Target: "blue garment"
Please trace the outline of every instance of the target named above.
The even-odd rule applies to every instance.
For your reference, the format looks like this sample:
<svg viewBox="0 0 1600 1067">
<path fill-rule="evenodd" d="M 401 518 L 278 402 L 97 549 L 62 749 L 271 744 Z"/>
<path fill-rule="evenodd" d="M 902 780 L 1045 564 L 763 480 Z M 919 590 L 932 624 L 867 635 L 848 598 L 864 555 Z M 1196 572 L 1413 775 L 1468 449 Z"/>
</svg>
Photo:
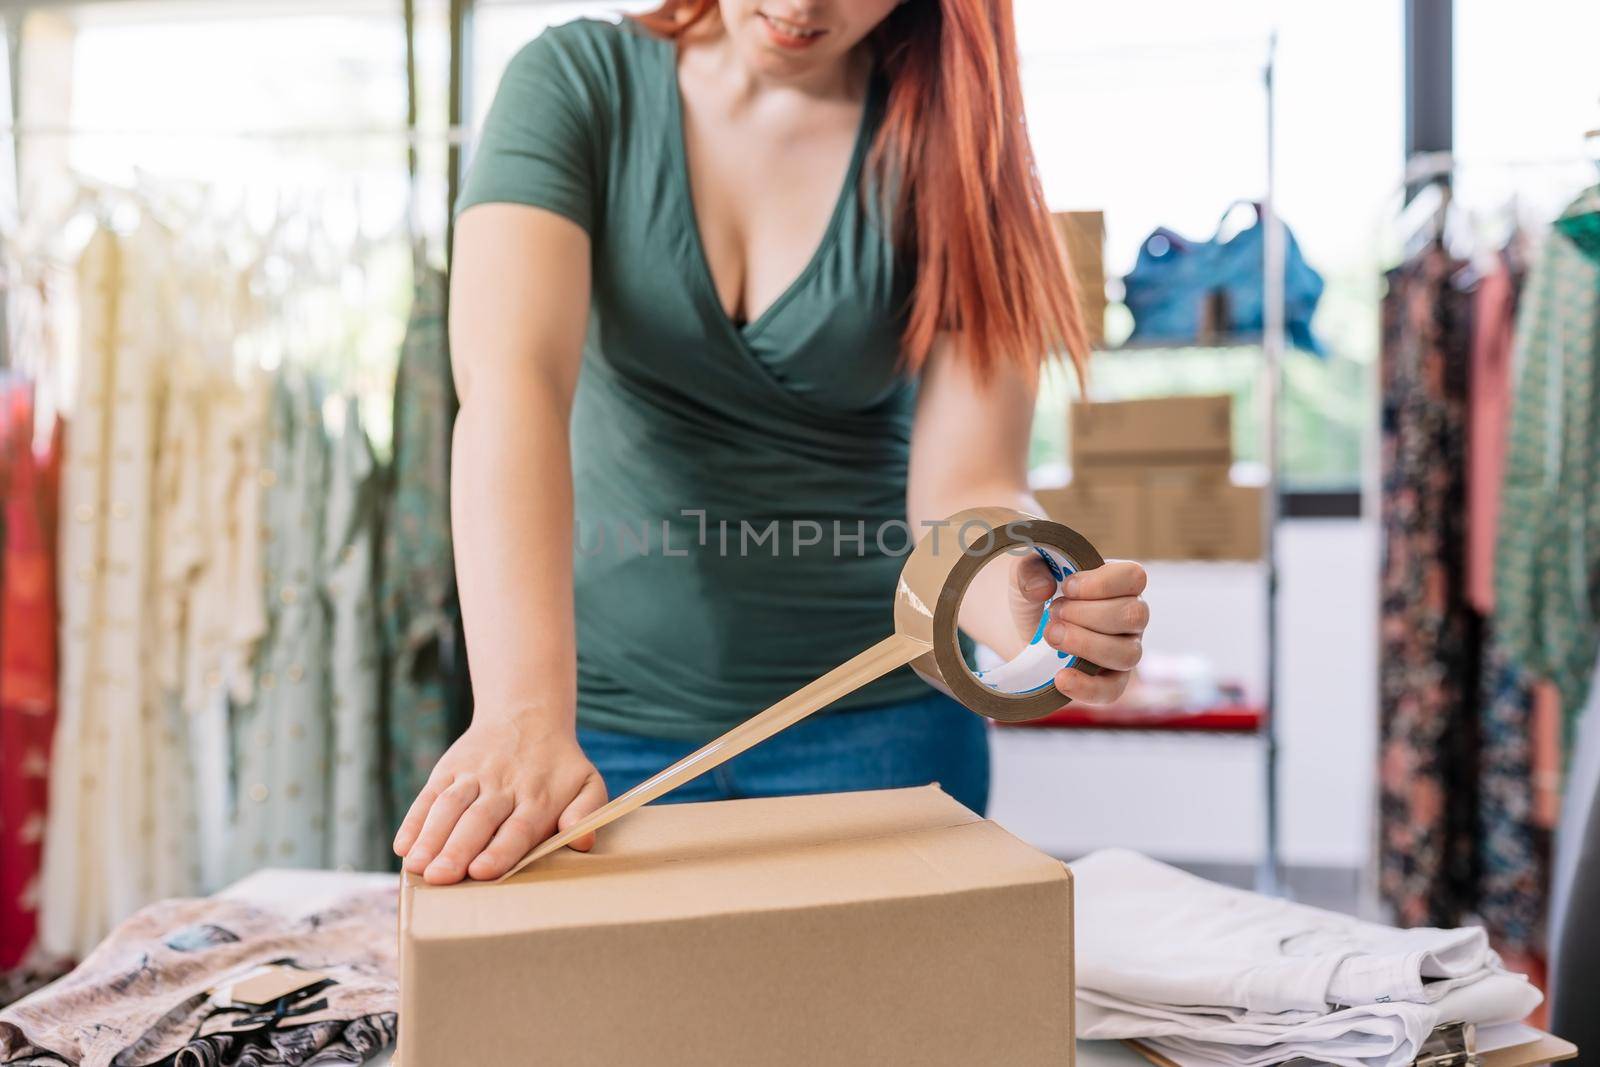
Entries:
<svg viewBox="0 0 1600 1067">
<path fill-rule="evenodd" d="M 937 782 L 952 797 L 980 815 L 986 811 L 990 777 L 987 721 L 944 694 L 933 691 L 908 701 L 814 715 L 666 795 L 661 801 L 685 802 L 919 786 Z M 703 743 L 649 737 L 579 725 L 578 742 L 603 776 L 610 796 L 616 796 L 698 748 Z"/>
<path fill-rule="evenodd" d="M 1258 209 L 1255 223 L 1227 240 L 1192 241 L 1169 229 L 1157 228 L 1143 243 L 1133 271 L 1124 278 L 1124 301 L 1136 321 L 1130 340 L 1142 343 L 1181 345 L 1259 337 L 1263 331 L 1264 302 L 1263 293 L 1265 228 Z M 1294 236 L 1285 225 L 1285 325 L 1290 344 L 1320 356 L 1326 352 L 1310 326 L 1323 291 L 1324 281 L 1306 262 Z"/>
</svg>

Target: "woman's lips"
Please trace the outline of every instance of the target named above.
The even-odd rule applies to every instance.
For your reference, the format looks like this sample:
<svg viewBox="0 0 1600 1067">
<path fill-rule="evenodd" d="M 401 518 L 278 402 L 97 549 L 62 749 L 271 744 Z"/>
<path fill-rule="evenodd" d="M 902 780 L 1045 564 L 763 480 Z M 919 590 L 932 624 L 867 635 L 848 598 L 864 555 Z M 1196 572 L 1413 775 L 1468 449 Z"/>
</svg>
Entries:
<svg viewBox="0 0 1600 1067">
<path fill-rule="evenodd" d="M 827 34 L 828 30 L 797 23 L 761 12 L 758 14 L 765 29 L 769 41 L 785 49 L 800 50 L 813 46 Z"/>
</svg>

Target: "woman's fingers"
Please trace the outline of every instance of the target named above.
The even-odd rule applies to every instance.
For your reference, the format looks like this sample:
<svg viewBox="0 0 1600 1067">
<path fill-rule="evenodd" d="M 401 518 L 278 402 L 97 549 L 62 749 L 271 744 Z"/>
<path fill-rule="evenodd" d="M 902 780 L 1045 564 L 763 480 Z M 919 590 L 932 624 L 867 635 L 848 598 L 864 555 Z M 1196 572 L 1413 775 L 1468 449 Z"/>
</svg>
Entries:
<svg viewBox="0 0 1600 1067">
<path fill-rule="evenodd" d="M 1143 567 L 1137 562 L 1125 560 L 1112 560 L 1106 562 L 1100 567 L 1070 575 L 1064 584 L 1064 592 L 1069 599 L 1098 600 L 1122 597 L 1137 597 L 1144 592 L 1147 582 L 1147 576 Z"/>
<path fill-rule="evenodd" d="M 1139 637 L 1105 634 L 1071 623 L 1053 622 L 1046 628 L 1045 641 L 1058 650 L 1076 655 L 1111 671 L 1127 671 L 1137 665 L 1142 655 L 1142 642 Z"/>
<path fill-rule="evenodd" d="M 476 880 L 490 880 L 500 877 L 525 855 L 554 832 L 563 830 L 605 804 L 608 795 L 599 772 L 592 771 L 577 794 L 553 823 L 540 805 L 526 801 L 517 805 L 511 815 L 502 822 L 490 841 L 471 861 L 465 871 Z M 572 848 L 585 852 L 592 846 L 595 835 L 590 834 L 571 844 Z"/>
<path fill-rule="evenodd" d="M 564 831 L 607 803 L 607 791 L 601 775 L 596 771 L 591 773 L 581 790 L 558 818 L 557 831 Z M 570 847 L 579 851 L 588 851 L 593 845 L 596 836 L 591 832 L 571 843 Z"/>
<path fill-rule="evenodd" d="M 479 790 L 475 777 L 464 775 L 456 778 L 434 801 L 427 814 L 421 831 L 415 843 L 407 852 L 403 865 L 404 869 L 412 873 L 421 874 L 443 847 L 458 819 L 477 798 Z"/>
<path fill-rule="evenodd" d="M 397 856 L 405 857 L 416 841 L 424 824 L 425 818 L 434 802 L 438 797 L 441 790 L 431 779 L 412 803 L 398 830 L 393 843 L 393 851 Z"/>
<path fill-rule="evenodd" d="M 1103 705 L 1113 703 L 1125 691 L 1130 677 L 1126 671 L 1103 671 L 1099 674 L 1089 675 L 1073 667 L 1058 672 L 1055 679 L 1056 688 L 1064 695 L 1075 701 L 1090 705 Z"/>
<path fill-rule="evenodd" d="M 530 801 L 523 801 L 517 804 L 511 815 L 502 822 L 489 843 L 470 863 L 468 874 L 476 880 L 490 880 L 498 878 L 548 835 L 552 827 L 552 821 L 540 806 Z"/>
<path fill-rule="evenodd" d="M 1075 625 L 1104 634 L 1131 635 L 1143 633 L 1149 621 L 1150 611 L 1142 597 L 1122 597 L 1105 600 L 1077 600 L 1061 597 L 1052 604 L 1051 612 L 1053 621 Z"/>
<path fill-rule="evenodd" d="M 423 874 L 424 879 L 431 884 L 446 884 L 458 881 L 466 874 L 469 865 L 491 839 L 502 822 L 513 811 L 514 803 L 509 793 L 497 792 L 493 794 L 481 794 L 459 818 L 441 851 L 427 866 Z"/>
</svg>

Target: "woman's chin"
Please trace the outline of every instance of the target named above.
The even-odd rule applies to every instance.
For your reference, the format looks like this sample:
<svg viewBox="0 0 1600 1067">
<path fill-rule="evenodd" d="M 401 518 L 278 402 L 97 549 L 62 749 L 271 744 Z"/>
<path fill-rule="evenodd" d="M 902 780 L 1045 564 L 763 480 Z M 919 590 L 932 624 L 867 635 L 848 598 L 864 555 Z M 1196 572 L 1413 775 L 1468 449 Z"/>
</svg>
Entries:
<svg viewBox="0 0 1600 1067">
<path fill-rule="evenodd" d="M 804 49 L 786 48 L 769 40 L 761 27 L 752 27 L 753 31 L 741 43 L 741 55 L 749 69 L 762 77 L 777 80 L 800 80 L 838 60 L 825 40 Z"/>
</svg>

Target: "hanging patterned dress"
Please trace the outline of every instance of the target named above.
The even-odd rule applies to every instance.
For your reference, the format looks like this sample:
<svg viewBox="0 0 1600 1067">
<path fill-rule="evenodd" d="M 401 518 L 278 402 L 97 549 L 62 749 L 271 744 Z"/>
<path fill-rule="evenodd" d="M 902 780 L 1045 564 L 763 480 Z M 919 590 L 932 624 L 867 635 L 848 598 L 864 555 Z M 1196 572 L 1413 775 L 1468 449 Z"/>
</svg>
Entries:
<svg viewBox="0 0 1600 1067">
<path fill-rule="evenodd" d="M 41 854 L 48 793 L 49 758 L 56 711 L 56 503 L 60 438 L 59 423 L 44 452 L 34 448 L 35 416 L 31 384 L 12 384 L 0 420 L 5 457 L 4 510 L 4 547 L 0 562 L 0 929 L 0 973 L 20 966 L 27 958 L 36 938 Z"/>
<path fill-rule="evenodd" d="M 1474 895 L 1477 762 L 1475 680 L 1478 671 L 1476 622 L 1465 597 L 1464 456 L 1472 296 L 1453 283 L 1461 265 L 1433 245 L 1388 275 L 1388 291 L 1382 303 L 1382 473 L 1383 483 L 1380 665 L 1380 889 L 1403 925 L 1454 925 Z"/>
<path fill-rule="evenodd" d="M 151 529 L 153 464 L 166 362 L 166 331 L 159 318 L 164 286 L 171 278 L 162 232 L 147 222 L 127 238 L 97 230 L 83 252 L 78 269 L 80 324 L 77 394 L 63 460 L 61 558 L 61 679 L 43 863 L 40 942 L 48 952 L 79 958 L 123 918 L 150 901 L 191 891 L 185 795 L 189 778 L 185 739 L 149 698 Z"/>
<path fill-rule="evenodd" d="M 1512 401 L 1496 549 L 1493 613 L 1483 726 L 1481 917 L 1504 950 L 1537 951 L 1543 947 L 1552 803 L 1539 801 L 1559 791 L 1561 757 L 1539 754 L 1552 748 L 1570 751 L 1572 726 L 1586 698 L 1600 641 L 1600 374 L 1600 262 L 1589 258 L 1558 226 L 1540 248 L 1523 289 L 1514 346 Z M 1585 194 L 1592 206 L 1600 201 L 1600 189 Z"/>
<path fill-rule="evenodd" d="M 376 613 L 376 538 L 381 489 L 380 473 L 361 419 L 358 401 L 350 396 L 346 401 L 343 430 L 333 441 L 328 486 L 322 581 L 331 617 L 328 707 L 332 731 L 330 866 L 351 870 L 377 870 L 389 864 L 391 833 L 383 811 L 380 708 L 381 692 L 380 638 Z"/>
<path fill-rule="evenodd" d="M 419 280 L 399 362 L 395 390 L 392 492 L 384 522 L 381 611 L 389 676 L 386 684 L 388 819 L 396 827 L 446 748 L 464 728 L 466 713 L 456 679 L 459 612 L 455 591 L 449 505 L 450 442 L 456 405 L 452 381 L 444 312 L 446 281 L 438 271 L 427 271 Z"/>
<path fill-rule="evenodd" d="M 1600 371 L 1600 262 L 1587 256 L 1567 233 L 1557 229 L 1546 238 L 1526 284 L 1518 325 L 1514 395 L 1503 494 L 1495 590 L 1495 630 L 1513 662 L 1533 676 L 1550 680 L 1559 688 L 1569 731 L 1583 705 L 1600 645 Z M 1577 203 L 1600 201 L 1600 193 L 1591 190 Z"/>
<path fill-rule="evenodd" d="M 235 774 L 234 826 L 229 840 L 232 877 L 263 867 L 324 867 L 327 862 L 330 799 L 328 787 L 331 731 L 325 704 L 328 646 L 327 614 L 322 603 L 322 546 L 329 451 L 316 390 L 299 375 L 283 371 L 274 384 L 259 482 L 261 486 L 267 629 L 257 655 L 253 699 L 233 709 L 231 744 Z"/>
</svg>

